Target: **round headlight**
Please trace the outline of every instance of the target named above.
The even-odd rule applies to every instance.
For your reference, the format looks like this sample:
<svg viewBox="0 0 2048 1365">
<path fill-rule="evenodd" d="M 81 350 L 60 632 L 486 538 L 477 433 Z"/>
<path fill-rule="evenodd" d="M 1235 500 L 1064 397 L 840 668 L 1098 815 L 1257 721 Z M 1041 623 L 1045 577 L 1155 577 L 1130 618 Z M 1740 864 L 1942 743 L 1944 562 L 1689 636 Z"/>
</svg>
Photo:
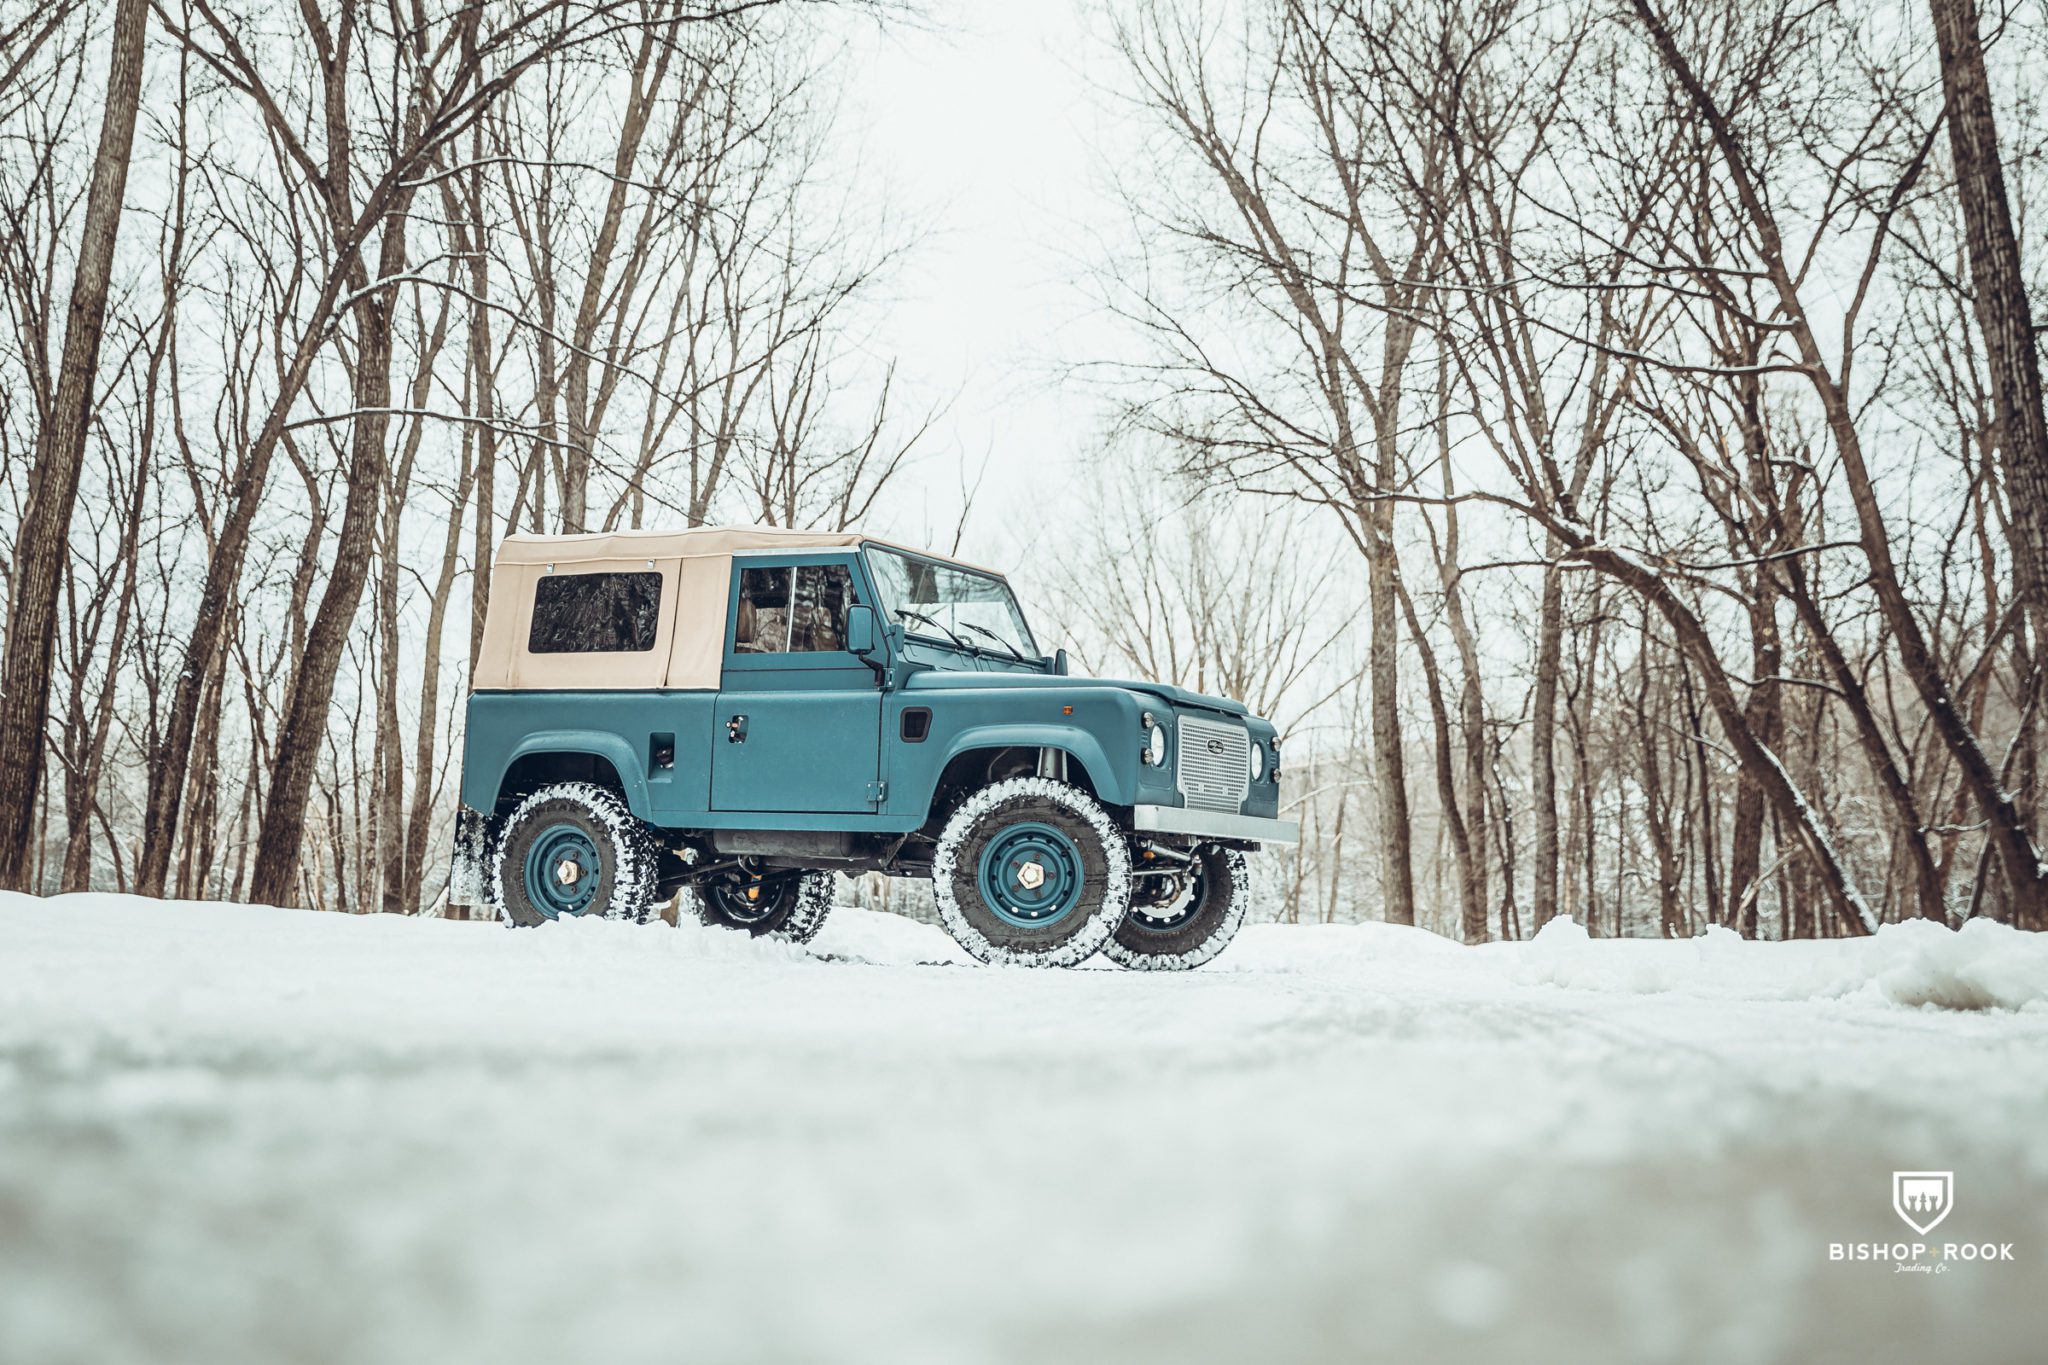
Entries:
<svg viewBox="0 0 2048 1365">
<path fill-rule="evenodd" d="M 1155 767 L 1165 764 L 1167 751 L 1167 736 L 1164 726 L 1154 725 L 1149 728 L 1146 740 L 1145 756 L 1148 763 Z"/>
<path fill-rule="evenodd" d="M 1265 746 L 1261 743 L 1254 742 L 1250 747 L 1250 772 L 1251 780 L 1255 782 L 1262 780 L 1264 775 L 1266 764 L 1266 753 Z"/>
</svg>

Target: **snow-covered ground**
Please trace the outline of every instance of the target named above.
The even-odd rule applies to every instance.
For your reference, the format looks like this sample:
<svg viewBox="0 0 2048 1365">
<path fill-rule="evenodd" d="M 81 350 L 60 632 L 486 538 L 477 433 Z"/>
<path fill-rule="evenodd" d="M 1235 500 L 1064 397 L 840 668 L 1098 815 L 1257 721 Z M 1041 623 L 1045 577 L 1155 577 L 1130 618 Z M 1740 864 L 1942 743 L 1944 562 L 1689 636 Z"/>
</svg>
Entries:
<svg viewBox="0 0 2048 1365">
<path fill-rule="evenodd" d="M 1872 942 L 1810 944 L 1589 942 L 1564 923 L 1529 945 L 1468 949 L 1392 927 L 1252 928 L 1210 968 L 1184 976 L 970 967 L 936 929 L 842 910 L 810 952 L 712 931 L 579 923 L 537 929 L 94 897 L 0 899 L 0 1362 L 71 1362 L 925 1362 L 2042 1360 L 2048 1345 L 2048 944 L 1992 926 L 1890 928 Z M 1954 1171 L 1954 1213 L 1922 1239 L 1890 1207 L 1894 1169 Z M 1923 1273 L 1829 1258 L 1830 1243 L 1927 1242 Z M 1949 1241 L 2010 1244 L 2014 1262 L 1938 1262 Z"/>
</svg>

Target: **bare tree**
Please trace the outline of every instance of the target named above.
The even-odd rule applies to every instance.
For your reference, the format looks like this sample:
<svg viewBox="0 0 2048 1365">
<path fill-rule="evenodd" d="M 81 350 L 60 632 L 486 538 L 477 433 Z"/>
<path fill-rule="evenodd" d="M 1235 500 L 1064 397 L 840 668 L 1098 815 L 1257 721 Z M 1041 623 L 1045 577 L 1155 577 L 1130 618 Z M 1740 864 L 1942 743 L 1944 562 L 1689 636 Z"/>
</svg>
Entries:
<svg viewBox="0 0 2048 1365">
<path fill-rule="evenodd" d="M 2048 419 L 2044 417 L 2038 340 L 2007 191 L 1975 0 L 1929 0 L 1940 58 L 1948 138 L 1965 228 L 1965 240 L 1999 427 L 1999 448 L 2014 515 L 2013 557 L 2018 582 L 2038 636 L 2048 635 Z"/>
<path fill-rule="evenodd" d="M 52 653 L 69 536 L 88 435 L 113 266 L 142 83 L 148 0 L 118 0 L 112 25 L 111 52 L 101 126 L 80 233 L 58 371 L 41 416 L 34 462 L 10 575 L 4 665 L 0 665 L 0 888 L 27 888 L 32 816 L 42 784 Z M 29 40 L 39 45 L 51 30 L 43 29 Z"/>
</svg>

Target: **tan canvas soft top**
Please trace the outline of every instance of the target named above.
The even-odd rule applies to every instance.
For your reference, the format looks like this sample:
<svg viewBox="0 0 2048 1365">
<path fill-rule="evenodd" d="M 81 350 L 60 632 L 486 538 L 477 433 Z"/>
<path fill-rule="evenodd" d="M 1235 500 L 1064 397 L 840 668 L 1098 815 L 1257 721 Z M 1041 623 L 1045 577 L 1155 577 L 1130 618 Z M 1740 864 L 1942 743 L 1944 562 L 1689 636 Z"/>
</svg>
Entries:
<svg viewBox="0 0 2048 1365">
<path fill-rule="evenodd" d="M 579 564 L 597 561 L 663 560 L 712 555 L 729 557 L 735 553 L 829 549 L 856 545 L 871 538 L 857 531 L 828 532 L 769 527 L 704 527 L 678 530 L 641 530 L 571 535 L 511 534 L 500 544 L 496 564 Z"/>
<path fill-rule="evenodd" d="M 857 531 L 827 532 L 768 527 L 704 527 L 678 530 L 644 530 L 572 535 L 512 534 L 502 542 L 492 568 L 490 604 L 472 685 L 475 690 L 538 689 L 716 689 L 720 683 L 733 556 L 843 549 L 869 542 L 891 544 Z M 532 654 L 527 649 L 537 582 L 546 575 L 656 571 L 662 577 L 656 644 L 641 652 Z"/>
</svg>

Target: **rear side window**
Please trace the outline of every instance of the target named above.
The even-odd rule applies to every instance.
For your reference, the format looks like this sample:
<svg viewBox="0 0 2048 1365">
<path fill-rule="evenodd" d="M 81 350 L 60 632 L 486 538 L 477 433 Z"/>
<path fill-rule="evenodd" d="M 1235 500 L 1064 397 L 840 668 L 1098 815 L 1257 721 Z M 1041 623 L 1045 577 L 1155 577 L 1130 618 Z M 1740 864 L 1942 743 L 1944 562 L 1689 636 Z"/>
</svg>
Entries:
<svg viewBox="0 0 2048 1365">
<path fill-rule="evenodd" d="M 741 570 L 739 607 L 735 616 L 734 653 L 802 653 L 846 650 L 846 611 L 856 601 L 849 567 L 842 565 L 805 565 L 796 567 L 746 568 Z"/>
<path fill-rule="evenodd" d="M 545 575 L 538 581 L 527 650 L 535 654 L 645 652 L 656 646 L 662 576 L 657 572 Z"/>
</svg>

